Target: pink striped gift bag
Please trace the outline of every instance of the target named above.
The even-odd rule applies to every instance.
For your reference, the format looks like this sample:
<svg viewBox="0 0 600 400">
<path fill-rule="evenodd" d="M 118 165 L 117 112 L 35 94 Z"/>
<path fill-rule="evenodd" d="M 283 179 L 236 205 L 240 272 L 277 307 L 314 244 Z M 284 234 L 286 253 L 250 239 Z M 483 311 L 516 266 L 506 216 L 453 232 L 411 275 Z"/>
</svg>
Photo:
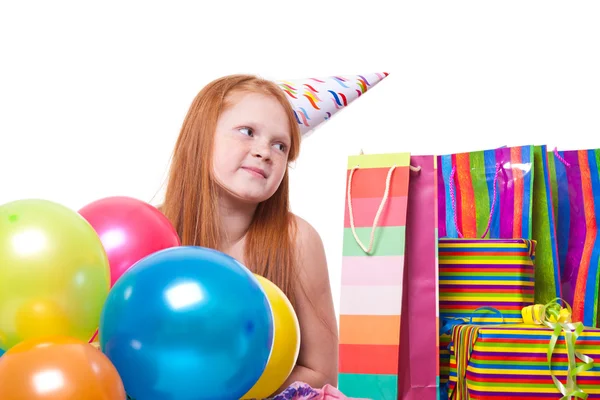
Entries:
<svg viewBox="0 0 600 400">
<path fill-rule="evenodd" d="M 407 205 L 410 153 L 354 155 L 348 158 L 345 209 L 339 329 L 339 389 L 348 397 L 388 400 L 397 399 L 399 395 L 398 386 L 401 320 Z"/>
<path fill-rule="evenodd" d="M 548 162 L 554 210 L 556 217 L 556 229 L 562 293 L 562 298 L 572 306 L 572 318 L 574 322 L 582 322 L 585 326 L 600 327 L 598 312 L 600 273 L 600 236 L 598 230 L 600 219 L 600 149 L 589 149 L 550 152 Z"/>
</svg>

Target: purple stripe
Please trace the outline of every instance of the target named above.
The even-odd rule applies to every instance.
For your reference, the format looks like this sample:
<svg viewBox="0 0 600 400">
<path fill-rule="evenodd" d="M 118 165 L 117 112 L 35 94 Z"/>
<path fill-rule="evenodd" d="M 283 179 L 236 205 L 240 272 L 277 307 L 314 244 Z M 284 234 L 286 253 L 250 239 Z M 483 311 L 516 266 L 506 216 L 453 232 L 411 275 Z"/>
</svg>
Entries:
<svg viewBox="0 0 600 400">
<path fill-rule="evenodd" d="M 475 305 L 484 304 L 488 306 L 505 306 L 503 307 L 512 306 L 518 306 L 520 307 L 530 305 L 530 302 L 525 301 L 517 302 L 509 302 L 487 301 L 483 299 L 480 301 L 440 301 L 440 307 L 442 306 L 463 305 L 461 306 L 468 305 Z M 521 310 L 514 310 L 514 312 L 521 314 Z M 469 312 L 467 309 L 463 312 Z"/>
<path fill-rule="evenodd" d="M 574 293 L 580 264 L 582 256 L 586 233 L 585 214 L 582 189 L 581 176 L 577 151 L 565 151 L 564 158 L 570 165 L 566 169 L 569 191 L 570 219 L 569 236 L 569 241 L 562 280 L 563 293 L 565 296 L 564 300 L 573 305 Z"/>
<path fill-rule="evenodd" d="M 496 150 L 496 158 L 502 167 L 498 181 L 498 184 L 500 196 L 498 204 L 499 205 L 500 223 L 500 238 L 513 238 L 514 200 L 514 186 L 511 165 L 510 148 L 500 148 Z"/>
<path fill-rule="evenodd" d="M 460 285 L 452 284 L 440 284 L 439 287 L 440 290 L 445 289 L 450 289 L 455 288 L 458 286 L 470 289 L 470 290 L 477 289 L 517 289 L 523 291 L 529 291 L 533 292 L 535 287 L 526 287 L 519 285 L 479 285 L 470 285 L 458 284 Z"/>
<path fill-rule="evenodd" d="M 519 325 L 516 329 L 513 325 L 513 327 L 507 327 L 499 325 L 493 327 L 494 330 L 498 330 L 513 332 L 516 330 L 520 331 L 527 331 L 538 332 L 541 334 L 546 334 L 551 335 L 551 331 L 547 327 L 541 328 L 529 327 L 526 325 Z M 600 334 L 600 329 L 592 328 L 587 328 L 584 332 L 592 332 Z M 528 336 L 515 333 L 515 339 L 520 339 L 527 338 Z M 480 335 L 485 333 L 486 327 L 479 330 Z M 580 340 L 585 338 L 581 336 L 577 339 Z"/>
<path fill-rule="evenodd" d="M 486 399 L 495 398 L 510 399 L 510 393 L 502 392 L 492 392 L 493 388 L 490 388 L 490 390 L 480 391 L 469 389 L 469 393 L 473 396 L 481 396 L 476 398 Z M 557 393 L 518 393 L 518 397 L 530 397 L 534 399 L 551 399 L 555 400 L 561 396 L 557 389 Z M 588 396 L 588 399 L 598 398 L 593 394 Z"/>
<path fill-rule="evenodd" d="M 479 263 L 460 264 L 450 263 L 447 264 L 443 262 L 446 261 L 446 257 L 450 257 L 450 261 L 456 261 L 456 259 L 462 260 L 466 260 L 473 259 L 477 260 L 478 256 L 470 256 L 472 257 L 460 256 L 455 257 L 453 256 L 444 256 L 443 254 L 439 254 L 440 260 L 439 259 L 440 268 L 455 268 L 473 268 L 477 267 L 498 268 L 502 268 L 513 269 L 517 268 L 522 269 L 529 269 L 534 270 L 534 265 L 523 262 L 523 264 L 501 264 Z M 500 259 L 500 256 L 495 259 Z"/>
<path fill-rule="evenodd" d="M 440 242 L 445 243 L 456 244 L 475 243 L 479 244 L 480 243 L 486 243 L 490 244 L 499 243 L 506 243 L 523 244 L 527 243 L 520 239 L 511 239 L 507 238 L 497 239 L 454 239 L 444 238 L 440 236 Z"/>
<path fill-rule="evenodd" d="M 510 352 L 502 351 L 501 353 L 497 352 L 493 352 L 474 350 L 471 356 L 471 359 L 478 358 L 484 358 L 480 361 L 484 363 L 491 361 L 488 357 L 496 357 L 500 356 L 505 357 L 517 357 L 524 358 L 532 354 L 530 353 L 525 354 L 521 352 Z M 564 361 L 568 360 L 568 354 L 554 353 L 552 357 L 553 362 Z M 535 353 L 545 362 L 546 362 L 546 353 Z M 507 363 L 512 363 L 514 360 L 506 360 Z M 484 374 L 480 376 L 488 375 Z M 530 362 L 529 360 L 525 362 Z M 595 379 L 600 379 L 599 377 Z M 479 376 L 479 374 L 476 375 Z"/>
<path fill-rule="evenodd" d="M 441 156 L 437 156 L 437 175 L 438 211 L 438 234 L 439 238 L 447 236 L 446 231 L 446 209 L 445 190 L 442 165 L 442 160 Z"/>
<path fill-rule="evenodd" d="M 480 268 L 483 270 L 480 272 L 485 272 L 485 268 L 492 268 L 512 270 L 518 269 L 524 272 L 527 272 L 527 275 L 531 274 L 534 268 L 532 265 L 524 264 L 445 264 L 444 261 L 443 256 L 440 255 L 439 263 L 440 265 L 440 271 L 447 269 L 457 269 L 461 268 L 468 269 L 476 268 Z M 490 274 L 494 274 L 491 271 Z"/>
</svg>

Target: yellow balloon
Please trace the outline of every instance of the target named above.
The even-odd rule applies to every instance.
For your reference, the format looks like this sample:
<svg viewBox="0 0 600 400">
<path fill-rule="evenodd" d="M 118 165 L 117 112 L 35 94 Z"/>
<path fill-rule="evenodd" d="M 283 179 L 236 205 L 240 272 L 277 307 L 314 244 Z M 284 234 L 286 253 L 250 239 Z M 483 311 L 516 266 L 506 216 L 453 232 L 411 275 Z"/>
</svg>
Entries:
<svg viewBox="0 0 600 400">
<path fill-rule="evenodd" d="M 47 300 L 39 299 L 34 299 L 23 303 L 22 307 L 17 311 L 15 318 L 15 324 L 16 330 L 22 337 L 31 338 L 36 336 L 41 332 L 48 336 L 63 335 L 68 335 L 71 331 L 70 322 L 66 315 L 56 303 Z"/>
<path fill-rule="evenodd" d="M 47 200 L 27 199 L 3 204 L 0 209 L 0 331 L 2 338 L 0 349 L 6 351 L 23 340 L 48 335 L 63 335 L 86 341 L 92 337 L 99 323 L 101 311 L 110 288 L 110 271 L 108 259 L 100 239 L 91 225 L 75 211 L 56 203 Z"/>
<path fill-rule="evenodd" d="M 254 386 L 242 397 L 245 399 L 259 399 L 266 398 L 274 393 L 285 381 L 289 376 L 295 365 L 298 357 L 300 346 L 300 328 L 296 313 L 288 299 L 280 288 L 267 279 L 259 275 L 255 275 L 265 292 L 270 303 L 274 322 L 274 339 L 271 354 L 264 372 Z"/>
</svg>

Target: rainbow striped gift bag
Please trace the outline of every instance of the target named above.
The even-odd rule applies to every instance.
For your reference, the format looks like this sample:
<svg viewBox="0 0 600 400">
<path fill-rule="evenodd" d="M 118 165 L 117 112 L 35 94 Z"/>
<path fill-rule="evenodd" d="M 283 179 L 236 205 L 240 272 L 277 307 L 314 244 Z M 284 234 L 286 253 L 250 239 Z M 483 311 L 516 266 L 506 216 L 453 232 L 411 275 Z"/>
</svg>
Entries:
<svg viewBox="0 0 600 400">
<path fill-rule="evenodd" d="M 546 145 L 534 147 L 534 170 L 533 209 L 532 222 L 533 226 L 532 239 L 536 241 L 535 294 L 535 303 L 545 304 L 555 298 L 563 298 L 560 284 L 560 269 L 559 265 L 555 215 L 553 206 L 552 191 L 553 184 L 550 179 L 549 164 L 547 149 Z"/>
<path fill-rule="evenodd" d="M 404 258 L 410 154 L 406 153 L 350 156 L 348 160 L 344 228 L 339 327 L 339 389 L 349 397 L 389 400 L 398 398 L 399 349 L 403 280 Z"/>
<path fill-rule="evenodd" d="M 598 316 L 598 301 L 600 274 L 600 237 L 598 230 L 600 223 L 600 149 L 590 150 L 556 151 L 548 156 L 554 210 L 556 217 L 556 227 L 562 291 L 562 298 L 573 307 L 573 321 L 581 321 L 584 325 L 598 327 L 600 323 Z"/>
<path fill-rule="evenodd" d="M 496 149 L 452 154 L 438 156 L 438 227 L 440 237 L 457 238 L 467 237 L 511 238 L 532 239 L 532 233 L 533 150 L 533 145 L 532 146 L 506 147 Z"/>
<path fill-rule="evenodd" d="M 574 381 L 578 388 L 586 394 L 588 400 L 600 398 L 600 329 L 592 328 L 585 328 L 579 337 L 569 336 L 570 340 L 575 339 L 574 353 L 568 354 L 565 338 L 573 333 L 561 331 L 556 344 L 552 347 L 553 328 L 539 325 L 509 324 L 483 326 L 479 325 L 466 324 L 454 326 L 452 336 L 449 387 L 449 400 L 503 399 L 520 400 L 557 400 L 563 398 L 560 386 L 553 381 L 553 375 L 566 387 L 570 358 L 580 367 L 587 363 L 581 360 L 576 352 L 592 359 L 591 369 L 576 373 Z M 549 350 L 551 355 L 550 364 L 547 359 Z"/>
</svg>

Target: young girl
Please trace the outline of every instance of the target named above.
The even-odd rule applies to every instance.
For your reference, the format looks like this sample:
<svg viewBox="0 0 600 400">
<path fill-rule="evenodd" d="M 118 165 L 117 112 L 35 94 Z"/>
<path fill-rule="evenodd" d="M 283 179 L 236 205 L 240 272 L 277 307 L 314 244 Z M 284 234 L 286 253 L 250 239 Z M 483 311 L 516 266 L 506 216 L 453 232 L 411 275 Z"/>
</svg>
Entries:
<svg viewBox="0 0 600 400">
<path fill-rule="evenodd" d="M 217 249 L 237 259 L 254 272 L 272 281 L 281 288 L 293 304 L 299 320 L 301 333 L 301 346 L 298 361 L 292 373 L 281 389 L 295 381 L 302 381 L 319 388 L 327 384 L 337 386 L 338 339 L 336 322 L 324 249 L 319 235 L 309 223 L 290 212 L 288 164 L 298 156 L 301 135 L 293 110 L 283 91 L 274 82 L 247 75 L 231 75 L 212 81 L 196 96 L 185 119 L 175 147 L 165 200 L 161 209 L 178 231 L 183 245 L 196 245 Z"/>
</svg>

